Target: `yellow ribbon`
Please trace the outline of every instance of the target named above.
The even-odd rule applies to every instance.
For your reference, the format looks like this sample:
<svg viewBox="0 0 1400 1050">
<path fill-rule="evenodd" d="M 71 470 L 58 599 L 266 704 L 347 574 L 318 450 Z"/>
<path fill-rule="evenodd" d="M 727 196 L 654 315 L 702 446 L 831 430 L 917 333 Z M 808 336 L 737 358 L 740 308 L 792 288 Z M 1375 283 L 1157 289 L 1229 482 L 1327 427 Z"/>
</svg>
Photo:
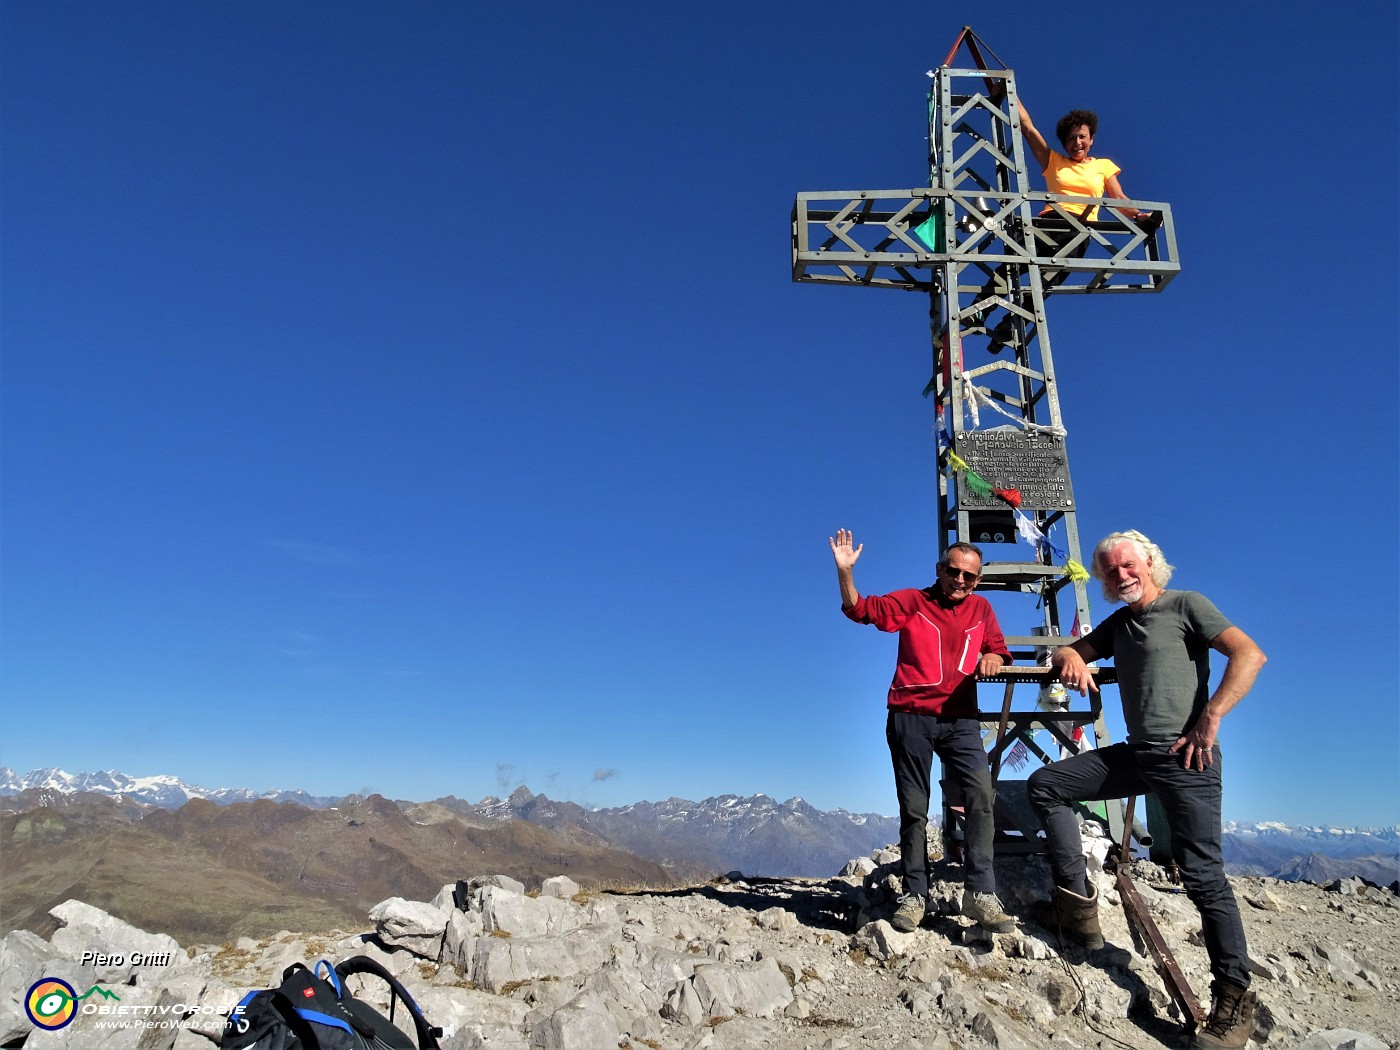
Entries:
<svg viewBox="0 0 1400 1050">
<path fill-rule="evenodd" d="M 1065 568 L 1065 573 L 1072 582 L 1081 583 L 1091 579 L 1089 572 L 1079 563 L 1073 559 L 1068 559 Z"/>
</svg>

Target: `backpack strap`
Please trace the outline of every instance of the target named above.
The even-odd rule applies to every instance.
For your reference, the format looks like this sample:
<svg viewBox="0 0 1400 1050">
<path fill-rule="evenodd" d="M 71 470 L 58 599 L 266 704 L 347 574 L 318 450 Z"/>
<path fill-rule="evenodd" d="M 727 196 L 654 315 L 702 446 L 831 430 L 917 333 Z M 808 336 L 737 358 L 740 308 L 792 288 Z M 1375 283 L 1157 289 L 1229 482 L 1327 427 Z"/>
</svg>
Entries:
<svg viewBox="0 0 1400 1050">
<path fill-rule="evenodd" d="M 248 1022 L 245 1013 L 256 997 L 277 1014 L 303 1050 L 321 1050 L 321 1044 L 313 1027 L 297 1010 L 291 999 L 277 989 L 248 992 L 227 1018 L 222 1044 L 230 1047 L 246 1045 L 239 1040 L 248 1032 Z"/>
<path fill-rule="evenodd" d="M 283 980 L 279 990 L 292 1004 L 295 1011 L 304 1021 L 313 1021 L 328 1027 L 341 1029 L 351 1038 L 357 1035 L 367 1039 L 374 1034 L 373 1028 L 362 1018 L 346 1008 L 342 995 L 343 985 L 329 962 L 323 960 L 317 966 L 324 964 L 334 979 L 324 978 L 300 962 L 289 965 L 283 972 Z M 303 993 L 310 993 L 310 998 L 302 998 Z"/>
<path fill-rule="evenodd" d="M 441 1028 L 430 1025 L 411 995 L 398 979 L 374 959 L 362 955 L 352 957 L 337 964 L 333 970 L 343 979 L 356 974 L 371 974 L 383 980 L 391 990 L 390 1021 L 393 1016 L 393 1003 L 395 998 L 403 1001 L 409 1009 L 413 1022 L 420 1050 L 440 1050 L 438 1039 L 444 1032 Z"/>
<path fill-rule="evenodd" d="M 299 1041 L 303 1050 L 321 1050 L 321 1044 L 314 1028 L 297 1010 L 295 1006 L 287 996 L 278 990 L 273 990 L 269 1000 L 270 1004 L 286 1022 L 289 1028 Z"/>
<path fill-rule="evenodd" d="M 332 963 L 325 959 L 321 959 L 314 965 L 313 972 L 315 976 L 322 977 L 333 986 L 337 1000 L 343 998 L 343 987 L 341 979 Z M 322 973 L 323 966 L 326 972 Z"/>
</svg>

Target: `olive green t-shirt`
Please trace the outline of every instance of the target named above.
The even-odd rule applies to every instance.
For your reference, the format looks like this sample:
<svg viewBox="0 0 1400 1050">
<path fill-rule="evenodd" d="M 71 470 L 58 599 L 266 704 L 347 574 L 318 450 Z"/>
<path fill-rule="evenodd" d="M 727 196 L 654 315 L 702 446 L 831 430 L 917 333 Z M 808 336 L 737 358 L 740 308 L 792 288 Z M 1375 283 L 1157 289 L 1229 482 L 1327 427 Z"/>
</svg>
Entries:
<svg viewBox="0 0 1400 1050">
<path fill-rule="evenodd" d="M 1134 613 L 1128 606 L 1115 611 L 1084 639 L 1100 657 L 1114 660 L 1130 743 L 1172 743 L 1189 729 L 1209 699 L 1209 654 L 1211 641 L 1232 625 L 1207 598 L 1197 592 L 1166 590 L 1142 612 Z"/>
</svg>

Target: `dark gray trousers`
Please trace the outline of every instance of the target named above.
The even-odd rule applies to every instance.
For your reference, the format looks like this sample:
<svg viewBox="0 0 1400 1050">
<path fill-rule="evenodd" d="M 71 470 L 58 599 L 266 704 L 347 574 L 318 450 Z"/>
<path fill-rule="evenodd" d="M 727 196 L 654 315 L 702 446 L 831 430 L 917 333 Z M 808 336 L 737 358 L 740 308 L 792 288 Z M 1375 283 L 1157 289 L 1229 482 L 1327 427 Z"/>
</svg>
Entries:
<svg viewBox="0 0 1400 1050">
<path fill-rule="evenodd" d="M 1029 777 L 1028 796 L 1046 830 L 1049 858 L 1055 885 L 1081 893 L 1086 871 L 1078 820 L 1070 805 L 1074 802 L 1110 800 L 1155 793 L 1161 803 L 1170 828 L 1172 853 L 1188 895 L 1200 912 L 1205 943 L 1214 976 L 1248 988 L 1250 975 L 1245 938 L 1237 903 L 1225 875 L 1221 844 L 1222 759 L 1218 745 L 1213 750 L 1213 765 L 1204 771 L 1185 769 L 1181 755 L 1169 753 L 1169 744 L 1119 744 L 1100 750 L 1092 750 L 1043 767 Z"/>
<path fill-rule="evenodd" d="M 932 785 L 932 760 L 935 753 L 942 760 L 950 778 L 961 788 L 965 810 L 964 829 L 964 888 L 977 893 L 995 892 L 993 861 L 993 790 L 978 720 L 892 711 L 888 712 L 887 735 L 892 761 L 900 815 L 900 841 L 905 893 L 927 895 L 930 882 L 927 849 L 927 827 Z"/>
</svg>

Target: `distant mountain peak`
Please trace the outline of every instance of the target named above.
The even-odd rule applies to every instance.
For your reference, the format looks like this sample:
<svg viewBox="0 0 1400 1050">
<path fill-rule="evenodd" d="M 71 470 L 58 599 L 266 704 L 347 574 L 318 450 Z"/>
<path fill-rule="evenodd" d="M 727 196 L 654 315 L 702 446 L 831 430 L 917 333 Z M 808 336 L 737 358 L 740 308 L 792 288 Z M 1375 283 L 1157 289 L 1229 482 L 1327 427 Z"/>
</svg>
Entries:
<svg viewBox="0 0 1400 1050">
<path fill-rule="evenodd" d="M 272 790 L 257 792 L 244 788 L 226 788 L 214 789 L 188 784 L 177 777 L 168 774 L 134 777 L 117 770 L 106 770 L 96 773 L 69 774 L 58 768 L 37 769 L 21 776 L 4 766 L 0 771 L 0 796 L 13 795 L 30 788 L 53 790 L 69 794 L 87 792 L 134 800 L 167 809 L 177 808 L 194 799 L 204 799 L 223 805 L 233 802 L 265 799 L 276 802 L 292 801 L 314 808 L 325 808 L 336 800 L 332 798 L 313 796 L 302 790 Z"/>
<path fill-rule="evenodd" d="M 819 810 L 797 795 L 780 804 L 764 792 L 744 797 L 727 792 L 697 802 L 672 796 L 660 802 L 641 801 L 614 808 L 590 808 L 537 795 L 522 783 L 504 800 L 490 795 L 475 804 L 448 796 L 438 800 L 472 827 L 488 828 L 517 821 L 550 829 L 580 842 L 605 843 L 667 865 L 701 865 L 711 870 L 740 870 L 752 875 L 825 875 L 854 857 L 898 839 L 897 819 L 877 814 Z M 1233 873 L 1271 876 L 1285 879 L 1360 876 L 1386 886 L 1400 876 L 1400 828 L 1295 827 L 1274 821 L 1224 823 L 1226 864 Z M 312 809 L 368 807 L 390 816 L 389 807 L 406 808 L 417 803 L 392 803 L 377 796 L 314 797 L 303 791 L 255 791 L 244 788 L 204 788 L 165 774 L 134 778 L 117 770 L 72 774 L 57 768 L 36 769 L 22 776 L 0 767 L 0 797 L 35 789 L 61 797 L 87 792 L 170 811 L 200 799 L 222 806 L 237 802 L 294 802 Z"/>
</svg>

